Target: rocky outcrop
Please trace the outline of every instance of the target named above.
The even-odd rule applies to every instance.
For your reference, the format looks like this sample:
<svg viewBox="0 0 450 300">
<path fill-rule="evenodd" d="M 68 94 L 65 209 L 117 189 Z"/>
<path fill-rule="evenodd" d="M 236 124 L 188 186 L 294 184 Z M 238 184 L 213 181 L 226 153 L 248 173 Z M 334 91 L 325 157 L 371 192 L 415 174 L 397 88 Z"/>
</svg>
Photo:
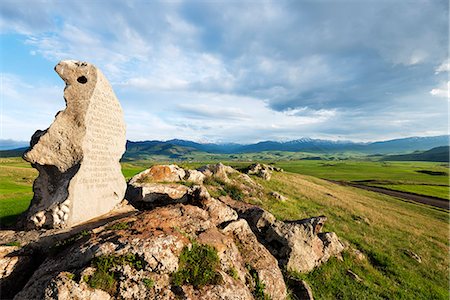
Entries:
<svg viewBox="0 0 450 300">
<path fill-rule="evenodd" d="M 295 221 L 280 222 L 270 213 L 259 207 L 247 204 L 243 204 L 228 198 L 220 198 L 228 205 L 238 211 L 240 217 L 246 219 L 259 239 L 287 270 L 299 272 L 308 272 L 312 270 L 328 260 L 330 257 L 339 255 L 344 248 L 344 244 L 340 241 L 335 233 L 329 232 L 321 232 L 323 225 L 326 220 L 325 216 L 316 217 Z"/>
<path fill-rule="evenodd" d="M 230 180 L 228 176 L 228 175 L 237 173 L 238 171 L 229 166 L 226 166 L 221 163 L 216 163 L 218 164 L 209 164 L 199 168 L 198 171 L 202 173 L 207 177 L 212 177 L 216 178 L 225 182 L 229 182 Z"/>
<path fill-rule="evenodd" d="M 39 228 L 61 228 L 75 225 L 107 213 L 124 198 L 126 186 L 119 161 L 125 150 L 125 126 L 122 109 L 109 83 L 100 70 L 88 63 L 73 61 L 61 61 L 54 69 L 65 82 L 64 96 L 67 107 L 62 111 L 58 112 L 54 121 L 49 128 L 43 131 L 39 130 L 32 136 L 29 149 L 24 153 L 24 159 L 40 172 L 33 186 L 34 196 L 30 206 L 22 218 L 21 225 L 28 229 Z"/>
<path fill-rule="evenodd" d="M 270 180 L 272 175 L 273 170 L 274 171 L 279 172 L 283 172 L 282 168 L 275 167 L 271 165 L 262 164 L 258 163 L 251 164 L 244 172 L 250 175 L 255 175 L 264 179 L 265 180 Z"/>
<path fill-rule="evenodd" d="M 192 170 L 184 170 L 174 165 L 166 166 L 155 166 L 139 174 L 130 180 L 128 194 L 130 201 L 142 211 L 129 210 L 129 215 L 87 227 L 70 235 L 54 229 L 45 231 L 11 232 L 0 232 L 0 238 L 10 241 L 16 240 L 29 245 L 22 250 L 15 249 L 0 259 L 7 271 L 1 283 L 15 281 L 11 275 L 15 270 L 15 257 L 33 252 L 33 248 L 40 244 L 38 253 L 43 253 L 37 268 L 21 290 L 16 295 L 14 299 L 259 299 L 266 296 L 272 299 L 285 299 L 287 295 L 286 285 L 280 267 L 289 271 L 308 272 L 341 252 L 344 247 L 335 234 L 321 232 L 327 217 L 323 216 L 295 221 L 279 221 L 272 214 L 257 206 L 230 198 L 232 194 L 215 198 L 210 195 L 224 195 L 217 190 L 226 191 L 232 187 L 241 191 L 247 199 L 259 193 L 269 194 L 250 177 L 222 164 L 204 166 L 196 171 L 207 179 L 205 185 L 187 181 Z M 218 263 L 214 268 L 214 282 L 197 286 L 189 280 L 180 282 L 175 279 L 179 272 L 184 272 L 186 253 L 199 245 L 205 245 L 217 254 Z M 287 278 L 294 287 L 292 290 L 297 297 L 312 299 L 312 292 L 306 282 Z M 190 257 L 200 263 L 209 259 L 203 252 Z M 209 188 L 213 188 L 214 194 L 210 193 Z"/>
<path fill-rule="evenodd" d="M 174 299 L 178 297 L 196 299 L 253 299 L 252 293 L 254 289 L 252 279 L 256 278 L 265 286 L 264 293 L 273 299 L 286 299 L 286 287 L 276 260 L 258 241 L 245 220 L 232 221 L 222 229 L 214 224 L 229 221 L 237 216 L 227 216 L 215 222 L 210 212 L 197 206 L 177 204 L 143 212 L 134 217 L 125 218 L 97 229 L 84 239 L 78 241 L 73 245 L 55 256 L 47 258 L 34 273 L 22 291 L 14 299 L 71 299 L 78 295 L 82 299 L 110 299 L 103 292 L 92 288 L 92 280 L 101 265 L 94 265 L 96 260 L 107 257 L 111 261 L 118 260 L 106 270 L 113 273 L 115 278 L 120 278 L 109 291 L 110 298 L 133 299 Z M 178 270 L 180 253 L 187 247 L 192 247 L 192 242 L 213 246 L 221 262 L 218 271 L 222 279 L 220 284 L 208 285 L 195 289 L 187 283 L 176 287 L 172 281 L 173 274 Z"/>
</svg>

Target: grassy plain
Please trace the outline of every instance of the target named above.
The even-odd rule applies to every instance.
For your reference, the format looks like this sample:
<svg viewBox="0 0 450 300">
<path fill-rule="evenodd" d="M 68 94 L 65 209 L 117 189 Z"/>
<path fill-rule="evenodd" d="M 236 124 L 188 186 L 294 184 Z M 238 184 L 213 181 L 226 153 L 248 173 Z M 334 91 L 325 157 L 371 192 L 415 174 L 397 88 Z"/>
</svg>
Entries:
<svg viewBox="0 0 450 300">
<path fill-rule="evenodd" d="M 311 285 L 316 299 L 449 299 L 449 217 L 448 212 L 424 205 L 406 202 L 392 197 L 346 186 L 340 186 L 318 178 L 321 177 L 336 180 L 355 181 L 373 181 L 386 184 L 399 183 L 411 185 L 443 186 L 448 183 L 448 176 L 438 176 L 417 172 L 417 170 L 433 170 L 437 172 L 447 172 L 446 166 L 430 163 L 397 163 L 302 161 L 276 163 L 288 172 L 274 174 L 271 181 L 265 181 L 255 178 L 268 192 L 257 203 L 273 213 L 278 218 L 284 220 L 292 220 L 321 215 L 329 217 L 324 230 L 336 232 L 349 246 L 343 255 L 343 261 L 334 258 L 316 270 L 308 274 L 290 274 L 305 280 Z M 31 186 L 37 172 L 19 158 L 0 160 L 0 219 L 2 223 L 13 222 L 17 215 L 26 209 L 32 196 Z M 124 176 L 128 178 L 150 166 L 148 162 L 122 163 Z M 280 202 L 270 196 L 269 191 L 276 191 L 288 197 L 286 201 Z M 362 280 L 358 281 L 349 275 L 349 270 L 357 274 Z M 410 256 L 411 251 L 421 257 L 421 263 Z M 205 163 L 191 163 L 183 165 L 189 167 L 197 167 Z M 249 164 L 232 162 L 234 167 L 242 167 Z M 355 249 L 364 253 L 363 258 L 355 254 Z M 315 176 L 302 175 L 294 173 L 310 174 Z"/>
<path fill-rule="evenodd" d="M 396 190 L 445 199 L 449 200 L 449 183 L 448 164 L 429 162 L 386 162 L 364 161 L 353 161 L 349 160 L 337 161 L 292 161 L 276 162 L 275 165 L 282 167 L 285 171 L 314 176 L 319 178 L 331 180 L 344 181 L 383 187 Z M 432 175 L 428 173 L 441 174 L 439 175 Z"/>
</svg>

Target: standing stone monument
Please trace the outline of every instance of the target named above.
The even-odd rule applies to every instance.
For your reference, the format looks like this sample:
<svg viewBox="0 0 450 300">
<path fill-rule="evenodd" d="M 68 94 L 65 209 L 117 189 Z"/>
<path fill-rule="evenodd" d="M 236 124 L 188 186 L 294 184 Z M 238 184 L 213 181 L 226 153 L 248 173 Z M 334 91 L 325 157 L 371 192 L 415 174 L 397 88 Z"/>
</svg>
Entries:
<svg viewBox="0 0 450 300">
<path fill-rule="evenodd" d="M 126 136 L 126 128 L 121 107 L 108 81 L 99 69 L 89 63 L 74 61 L 61 61 L 54 69 L 65 82 L 64 96 L 67 108 L 57 113 L 54 121 L 49 128 L 44 131 L 38 130 L 31 138 L 30 147 L 22 157 L 40 172 L 33 186 L 34 196 L 28 209 L 22 217 L 23 226 L 28 229 L 37 228 L 61 228 L 76 225 L 109 212 L 124 198 L 126 184 L 119 161 L 125 150 Z"/>
</svg>

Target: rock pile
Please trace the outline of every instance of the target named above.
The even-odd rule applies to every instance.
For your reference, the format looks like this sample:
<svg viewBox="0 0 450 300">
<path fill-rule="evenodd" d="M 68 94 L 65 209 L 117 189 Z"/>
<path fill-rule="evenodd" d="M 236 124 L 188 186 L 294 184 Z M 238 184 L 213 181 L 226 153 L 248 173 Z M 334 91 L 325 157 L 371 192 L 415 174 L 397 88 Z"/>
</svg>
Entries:
<svg viewBox="0 0 450 300">
<path fill-rule="evenodd" d="M 122 109 L 109 83 L 100 70 L 88 63 L 73 61 L 61 61 L 54 69 L 65 82 L 64 96 L 67 106 L 65 110 L 58 112 L 54 121 L 49 128 L 43 131 L 38 130 L 32 137 L 29 150 L 24 154 L 24 159 L 31 163 L 40 173 L 33 186 L 34 196 L 29 208 L 23 217 L 22 224 L 26 229 L 39 228 L 60 228 L 72 226 L 107 213 L 123 200 L 126 184 L 119 161 L 125 150 L 125 126 Z"/>
<path fill-rule="evenodd" d="M 213 197 L 208 190 L 219 183 L 236 186 L 240 182 L 248 188 L 261 189 L 249 176 L 221 164 L 201 167 L 197 170 L 186 170 L 174 165 L 154 166 L 130 179 L 128 198 L 135 206 L 143 208 L 142 203 L 151 203 L 150 210 L 137 211 L 133 214 L 79 233 L 74 237 L 59 242 L 51 248 L 58 250 L 49 253 L 14 299 L 235 299 L 258 299 L 262 296 L 272 299 L 285 299 L 288 293 L 281 269 L 302 272 L 308 272 L 342 251 L 343 245 L 334 233 L 322 233 L 321 229 L 326 218 L 322 216 L 298 221 L 278 221 L 273 215 L 257 206 L 233 199 L 231 194 Z M 212 283 L 197 286 L 187 281 L 180 283 L 176 274 L 187 272 L 183 261 L 190 250 L 208 246 L 217 256 L 217 265 L 212 271 L 217 280 Z M 303 288 L 297 288 L 299 294 L 306 295 L 312 299 L 311 292 L 306 283 L 302 283 Z M 197 257 L 198 263 L 209 258 L 197 253 L 192 257 Z M 190 174 L 197 174 L 192 182 Z M 198 178 L 205 184 L 196 184 Z"/>
<path fill-rule="evenodd" d="M 270 180 L 272 175 L 273 170 L 274 171 L 279 172 L 283 172 L 283 169 L 269 165 L 257 163 L 255 163 L 251 165 L 244 171 L 248 174 L 251 175 L 255 175 L 264 179 L 265 180 Z"/>
</svg>

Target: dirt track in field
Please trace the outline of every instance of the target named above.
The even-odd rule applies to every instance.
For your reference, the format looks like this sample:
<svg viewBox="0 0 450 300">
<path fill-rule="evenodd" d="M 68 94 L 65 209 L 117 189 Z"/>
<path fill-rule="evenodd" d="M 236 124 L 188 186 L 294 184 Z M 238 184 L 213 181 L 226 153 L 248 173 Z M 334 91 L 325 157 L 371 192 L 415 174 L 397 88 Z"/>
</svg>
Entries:
<svg viewBox="0 0 450 300">
<path fill-rule="evenodd" d="M 369 186 L 366 185 L 347 182 L 329 180 L 332 182 L 341 185 L 354 187 L 359 188 L 366 190 L 384 194 L 414 202 L 417 202 L 444 209 L 449 210 L 450 201 L 442 199 L 436 197 L 420 195 L 404 192 L 391 190 L 386 188 Z"/>
</svg>

